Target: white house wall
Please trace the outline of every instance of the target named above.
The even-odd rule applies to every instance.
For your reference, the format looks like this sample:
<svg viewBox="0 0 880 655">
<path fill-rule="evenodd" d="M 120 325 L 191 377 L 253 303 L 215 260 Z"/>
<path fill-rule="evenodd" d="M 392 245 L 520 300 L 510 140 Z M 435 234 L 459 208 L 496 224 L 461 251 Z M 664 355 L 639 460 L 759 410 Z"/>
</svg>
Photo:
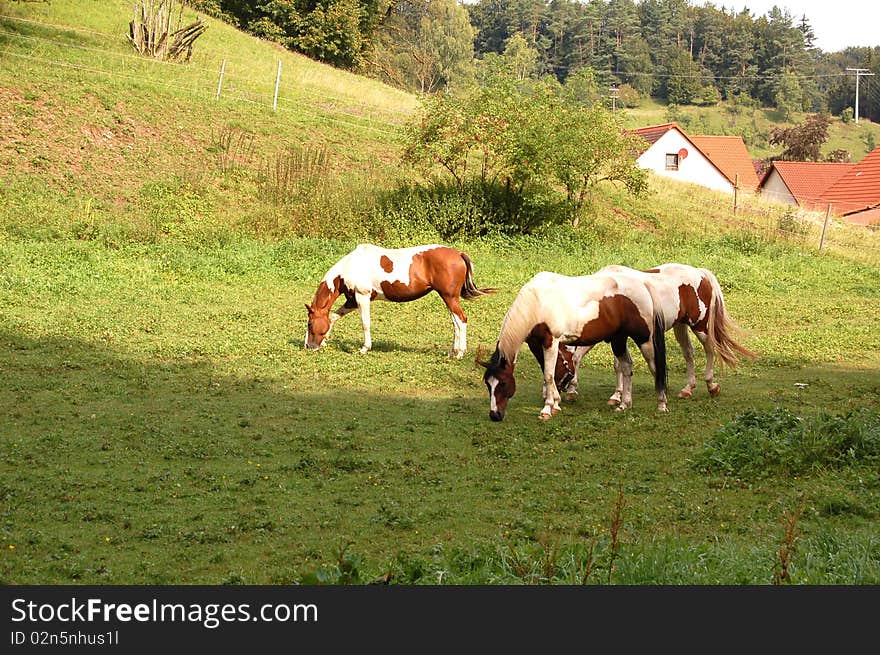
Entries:
<svg viewBox="0 0 880 655">
<path fill-rule="evenodd" d="M 648 169 L 659 175 L 669 177 L 684 182 L 692 183 L 713 189 L 733 193 L 733 186 L 695 146 L 687 140 L 678 130 L 670 129 L 636 160 L 640 167 Z M 666 154 L 672 154 L 679 153 L 682 148 L 687 150 L 687 157 L 683 159 L 679 158 L 679 170 L 666 170 Z"/>
<path fill-rule="evenodd" d="M 762 187 L 761 193 L 761 197 L 772 201 L 795 206 L 798 204 L 779 174 L 775 167 L 768 175 Z"/>
</svg>

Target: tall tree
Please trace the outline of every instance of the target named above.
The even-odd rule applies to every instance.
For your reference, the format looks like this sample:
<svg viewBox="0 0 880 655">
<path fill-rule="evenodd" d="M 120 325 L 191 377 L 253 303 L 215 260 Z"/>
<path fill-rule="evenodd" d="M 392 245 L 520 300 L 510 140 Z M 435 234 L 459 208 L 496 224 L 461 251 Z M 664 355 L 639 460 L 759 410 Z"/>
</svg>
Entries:
<svg viewBox="0 0 880 655">
<path fill-rule="evenodd" d="M 828 129 L 832 120 L 825 114 L 814 114 L 807 117 L 803 124 L 790 127 L 779 127 L 772 129 L 770 137 L 770 145 L 784 145 L 783 152 L 776 158 L 791 161 L 817 161 L 821 159 L 820 149 L 828 137 Z"/>
</svg>

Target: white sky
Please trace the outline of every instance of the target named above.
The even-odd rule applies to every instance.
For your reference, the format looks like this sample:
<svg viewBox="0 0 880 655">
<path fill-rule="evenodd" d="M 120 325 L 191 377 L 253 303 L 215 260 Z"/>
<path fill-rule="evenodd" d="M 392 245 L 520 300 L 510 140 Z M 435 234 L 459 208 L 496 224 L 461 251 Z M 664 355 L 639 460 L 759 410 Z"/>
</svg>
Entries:
<svg viewBox="0 0 880 655">
<path fill-rule="evenodd" d="M 748 8 L 754 18 L 766 15 L 774 5 L 788 12 L 796 21 L 805 14 L 816 36 L 814 44 L 826 52 L 837 52 L 848 46 L 880 46 L 880 2 L 872 0 L 715 0 L 711 3 L 718 8 L 725 7 L 739 12 L 743 8 Z M 707 5 L 707 0 L 691 0 L 691 4 L 698 6 Z"/>
</svg>

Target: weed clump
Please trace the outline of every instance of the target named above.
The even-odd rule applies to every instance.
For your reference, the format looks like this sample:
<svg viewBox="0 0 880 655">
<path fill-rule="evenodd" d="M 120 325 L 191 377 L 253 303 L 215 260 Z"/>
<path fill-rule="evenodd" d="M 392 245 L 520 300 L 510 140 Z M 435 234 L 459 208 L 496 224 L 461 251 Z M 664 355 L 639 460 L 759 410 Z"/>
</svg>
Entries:
<svg viewBox="0 0 880 655">
<path fill-rule="evenodd" d="M 778 407 L 771 411 L 761 412 L 751 410 L 741 413 L 732 421 L 719 429 L 715 437 L 705 443 L 702 451 L 692 461 L 698 470 L 748 479 L 763 478 L 776 475 L 791 476 L 826 469 L 835 469 L 850 465 L 877 463 L 880 458 L 880 415 L 875 411 L 863 408 L 836 415 L 821 410 L 815 417 L 800 417 L 785 408 Z"/>
</svg>

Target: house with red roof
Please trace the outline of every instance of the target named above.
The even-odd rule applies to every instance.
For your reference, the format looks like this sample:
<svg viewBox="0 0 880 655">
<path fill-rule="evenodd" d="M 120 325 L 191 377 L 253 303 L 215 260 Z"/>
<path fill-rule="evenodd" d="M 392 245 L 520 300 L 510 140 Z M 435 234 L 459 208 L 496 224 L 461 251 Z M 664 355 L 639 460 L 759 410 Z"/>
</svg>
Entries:
<svg viewBox="0 0 880 655">
<path fill-rule="evenodd" d="M 761 195 L 773 200 L 812 210 L 825 210 L 830 206 L 832 213 L 842 217 L 849 222 L 868 224 L 880 222 L 880 148 L 876 148 L 858 163 L 838 163 L 774 161 L 761 180 L 759 187 Z"/>
<path fill-rule="evenodd" d="M 876 148 L 831 185 L 822 195 L 822 201 L 831 205 L 833 212 L 842 216 L 848 221 L 862 223 L 875 222 L 880 212 L 880 147 Z"/>
<path fill-rule="evenodd" d="M 776 160 L 772 162 L 761 179 L 758 187 L 761 196 L 769 200 L 810 210 L 824 210 L 827 204 L 822 202 L 823 195 L 833 184 L 850 170 L 855 165 L 851 163 L 801 162 Z"/>
<path fill-rule="evenodd" d="M 630 132 L 642 137 L 647 144 L 637 159 L 638 165 L 659 175 L 721 191 L 733 193 L 735 189 L 747 192 L 754 192 L 758 185 L 758 179 L 751 159 L 742 138 L 738 136 L 688 135 L 676 122 L 636 129 Z"/>
</svg>

